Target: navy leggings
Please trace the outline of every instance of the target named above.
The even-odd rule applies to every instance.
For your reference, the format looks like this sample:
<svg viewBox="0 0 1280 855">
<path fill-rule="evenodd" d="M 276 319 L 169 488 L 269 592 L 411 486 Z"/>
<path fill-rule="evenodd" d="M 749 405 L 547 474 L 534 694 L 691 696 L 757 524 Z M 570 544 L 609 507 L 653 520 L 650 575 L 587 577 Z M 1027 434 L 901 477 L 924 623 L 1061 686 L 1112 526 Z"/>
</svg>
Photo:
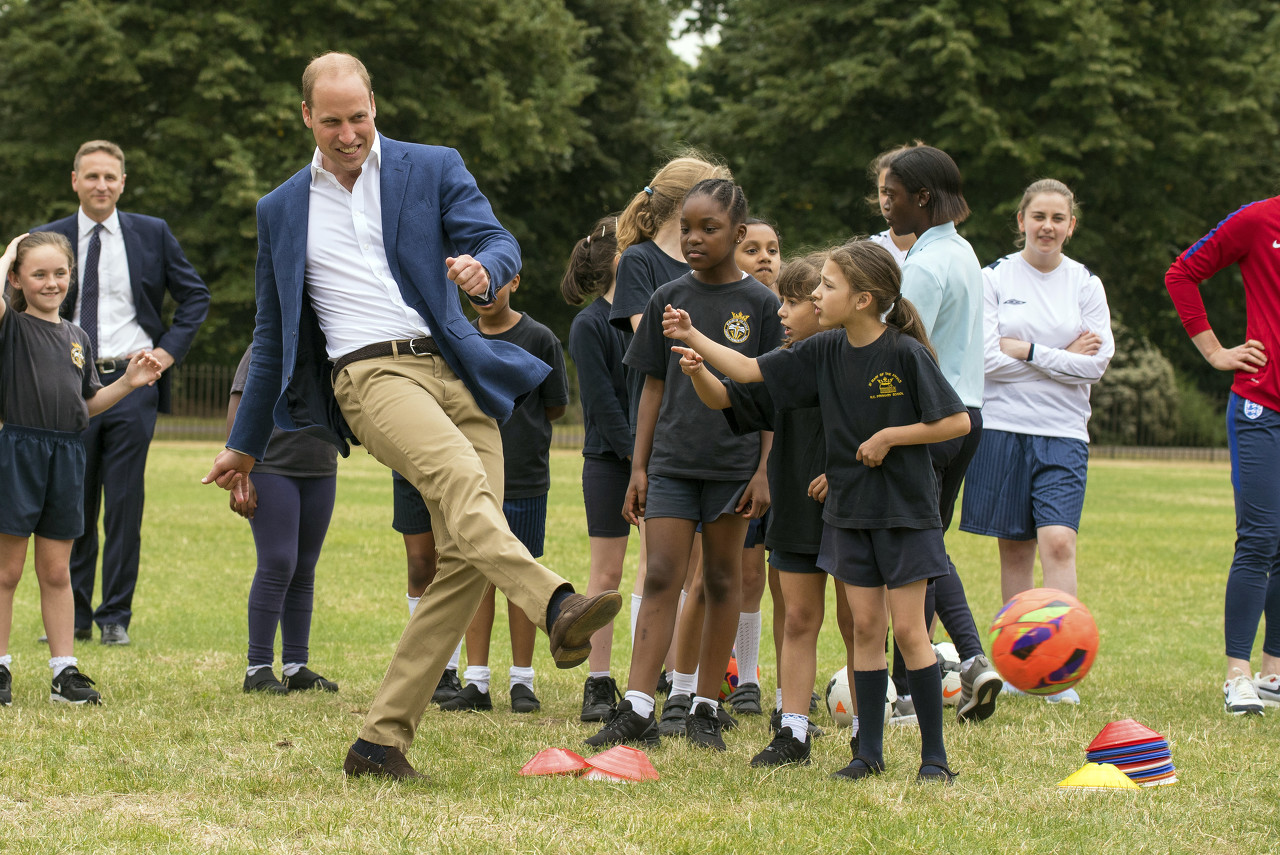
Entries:
<svg viewBox="0 0 1280 855">
<path fill-rule="evenodd" d="M 272 665 L 276 626 L 280 627 L 283 664 L 306 664 L 313 602 L 315 568 L 331 517 L 336 493 L 336 475 L 318 478 L 300 478 L 271 474 L 253 474 L 252 479 L 258 495 L 258 506 L 251 523 L 257 554 L 257 567 L 248 600 L 248 661 L 250 666 Z"/>
<path fill-rule="evenodd" d="M 1266 614 L 1263 653 L 1280 656 L 1280 480 L 1276 476 L 1276 462 L 1280 457 L 1280 413 L 1247 400 L 1232 392 L 1227 413 L 1228 434 L 1235 501 L 1237 540 L 1226 587 L 1224 623 L 1226 656 L 1249 661 L 1260 619 Z"/>
</svg>

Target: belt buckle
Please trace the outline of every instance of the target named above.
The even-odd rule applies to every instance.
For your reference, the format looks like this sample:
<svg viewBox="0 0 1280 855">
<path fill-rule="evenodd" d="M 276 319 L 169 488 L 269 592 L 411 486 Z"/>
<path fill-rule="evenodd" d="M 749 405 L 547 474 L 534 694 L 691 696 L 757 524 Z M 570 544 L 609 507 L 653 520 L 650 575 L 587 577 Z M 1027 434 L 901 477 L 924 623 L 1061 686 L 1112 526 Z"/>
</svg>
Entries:
<svg viewBox="0 0 1280 855">
<path fill-rule="evenodd" d="M 421 352 L 416 349 L 415 343 L 420 341 L 424 343 L 422 347 L 427 348 L 430 337 L 421 337 L 414 339 L 409 339 L 408 344 L 410 353 L 415 357 L 419 357 L 432 354 L 431 349 L 425 349 Z"/>
<path fill-rule="evenodd" d="M 118 370 L 116 364 L 117 360 L 113 359 L 102 359 L 98 361 L 98 368 L 101 373 L 114 373 Z"/>
</svg>

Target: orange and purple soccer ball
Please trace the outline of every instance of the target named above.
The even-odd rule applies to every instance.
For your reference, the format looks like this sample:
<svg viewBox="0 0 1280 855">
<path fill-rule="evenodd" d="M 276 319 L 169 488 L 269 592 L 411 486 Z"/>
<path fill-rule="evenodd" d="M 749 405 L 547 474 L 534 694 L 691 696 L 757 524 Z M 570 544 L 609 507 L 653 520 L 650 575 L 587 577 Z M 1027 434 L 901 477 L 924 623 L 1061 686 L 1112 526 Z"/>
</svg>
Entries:
<svg viewBox="0 0 1280 855">
<path fill-rule="evenodd" d="M 738 667 L 736 657 L 730 657 L 725 675 L 719 695 L 719 700 L 724 700 L 738 688 L 739 684 L 739 680 Z M 757 666 L 755 683 L 759 686 L 760 676 L 760 670 Z"/>
<path fill-rule="evenodd" d="M 1095 659 L 1099 643 L 1098 629 L 1088 609 L 1074 597 L 1062 591 L 1049 588 L 1039 588 L 1023 592 L 1010 599 L 996 615 L 989 629 L 992 662 L 1004 679 L 1018 689 L 1034 695 L 1050 695 L 1073 687 L 1087 674 Z"/>
</svg>

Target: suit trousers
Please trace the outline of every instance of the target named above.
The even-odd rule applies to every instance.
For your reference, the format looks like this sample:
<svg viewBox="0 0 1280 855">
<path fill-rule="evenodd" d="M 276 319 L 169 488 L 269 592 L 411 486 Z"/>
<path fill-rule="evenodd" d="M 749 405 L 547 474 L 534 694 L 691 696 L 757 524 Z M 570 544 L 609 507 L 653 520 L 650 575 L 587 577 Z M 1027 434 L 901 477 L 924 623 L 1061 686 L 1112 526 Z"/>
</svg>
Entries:
<svg viewBox="0 0 1280 855">
<path fill-rule="evenodd" d="M 405 477 L 421 493 L 432 518 L 438 555 L 436 576 L 410 618 L 359 735 L 367 741 L 408 750 L 420 720 L 451 655 L 462 638 L 490 582 L 544 631 L 550 597 L 567 582 L 537 562 L 510 531 L 502 509 L 504 476 L 502 442 L 497 422 L 482 412 L 467 388 L 440 356 L 402 354 L 353 362 L 334 378 L 334 395 L 349 426 L 364 447 L 379 461 Z"/>
</svg>

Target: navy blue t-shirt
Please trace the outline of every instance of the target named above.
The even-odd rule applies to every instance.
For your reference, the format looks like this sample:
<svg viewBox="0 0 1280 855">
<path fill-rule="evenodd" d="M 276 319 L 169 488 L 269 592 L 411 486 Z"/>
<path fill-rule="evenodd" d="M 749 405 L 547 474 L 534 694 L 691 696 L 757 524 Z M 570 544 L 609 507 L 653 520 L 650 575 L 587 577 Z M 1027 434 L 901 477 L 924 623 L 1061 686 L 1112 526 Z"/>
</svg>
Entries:
<svg viewBox="0 0 1280 855">
<path fill-rule="evenodd" d="M 662 315 L 666 304 L 687 311 L 694 327 L 716 341 L 753 358 L 780 346 L 783 328 L 777 314 L 779 299 L 765 286 L 750 276 L 726 285 L 705 285 L 691 273 L 658 288 L 650 299 L 624 362 L 640 373 L 666 381 L 647 472 L 677 477 L 713 480 L 744 480 L 753 477 L 759 461 L 759 435 L 735 436 L 719 413 L 705 406 L 697 396 L 690 378 L 680 370 L 678 357 L 670 348 L 681 343 L 663 336 Z"/>
<path fill-rule="evenodd" d="M 872 344 L 854 348 L 843 329 L 829 330 L 761 357 L 757 362 L 772 399 L 780 410 L 820 406 L 825 430 L 829 489 L 822 516 L 829 525 L 854 529 L 902 528 L 941 528 L 936 480 L 927 444 L 892 447 L 879 467 L 869 467 L 855 459 L 859 446 L 882 428 L 934 421 L 967 410 L 923 344 L 889 326 Z"/>
<path fill-rule="evenodd" d="M 631 455 L 634 436 L 629 419 L 629 399 L 623 362 L 625 347 L 623 332 L 611 326 L 609 320 L 610 303 L 599 297 L 581 311 L 572 322 L 569 339 L 569 352 L 576 366 L 584 428 L 583 456 L 625 459 Z"/>
</svg>

